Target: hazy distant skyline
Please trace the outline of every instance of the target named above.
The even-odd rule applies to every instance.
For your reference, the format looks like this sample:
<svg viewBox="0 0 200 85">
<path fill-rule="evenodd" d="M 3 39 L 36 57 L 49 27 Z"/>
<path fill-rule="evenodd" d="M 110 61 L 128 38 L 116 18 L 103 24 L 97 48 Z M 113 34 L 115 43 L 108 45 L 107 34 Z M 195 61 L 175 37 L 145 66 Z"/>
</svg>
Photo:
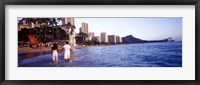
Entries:
<svg viewBox="0 0 200 85">
<path fill-rule="evenodd" d="M 173 17 L 171 18 L 75 18 L 76 33 L 78 33 L 81 26 L 81 23 L 84 22 L 88 23 L 88 26 L 89 32 L 94 32 L 95 34 L 95 36 L 100 36 L 101 31 L 102 32 L 106 32 L 109 35 L 118 35 L 122 37 L 124 37 L 128 35 L 132 35 L 137 38 L 139 38 L 145 40 L 159 40 L 164 39 L 170 37 L 177 41 L 182 41 L 182 18 L 180 17 Z"/>
<path fill-rule="evenodd" d="M 79 33 L 79 28 L 81 27 L 81 23 L 83 22 L 88 23 L 88 28 L 89 32 L 94 32 L 95 34 L 95 36 L 100 36 L 101 31 L 102 32 L 106 32 L 108 36 L 109 35 L 119 35 L 120 37 L 124 37 L 128 35 L 132 35 L 137 38 L 139 38 L 145 40 L 161 40 L 170 37 L 177 41 L 182 41 L 182 19 L 183 18 L 179 17 L 153 18 L 148 17 L 146 18 L 114 18 L 110 17 L 112 18 L 75 18 L 75 24 L 76 28 L 74 32 Z M 18 18 L 18 20 L 22 19 L 23 18 Z"/>
</svg>

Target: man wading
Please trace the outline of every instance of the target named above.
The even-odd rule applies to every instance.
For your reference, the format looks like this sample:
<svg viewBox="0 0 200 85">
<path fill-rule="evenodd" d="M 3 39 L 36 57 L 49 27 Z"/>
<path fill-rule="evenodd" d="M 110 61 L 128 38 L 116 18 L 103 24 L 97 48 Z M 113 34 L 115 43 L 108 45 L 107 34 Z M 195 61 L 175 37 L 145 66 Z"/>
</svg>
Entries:
<svg viewBox="0 0 200 85">
<path fill-rule="evenodd" d="M 66 62 L 69 62 L 70 58 L 70 51 L 72 51 L 71 45 L 70 47 L 68 40 L 67 42 L 66 40 L 66 44 L 63 46 L 64 50 L 64 58 Z"/>
</svg>

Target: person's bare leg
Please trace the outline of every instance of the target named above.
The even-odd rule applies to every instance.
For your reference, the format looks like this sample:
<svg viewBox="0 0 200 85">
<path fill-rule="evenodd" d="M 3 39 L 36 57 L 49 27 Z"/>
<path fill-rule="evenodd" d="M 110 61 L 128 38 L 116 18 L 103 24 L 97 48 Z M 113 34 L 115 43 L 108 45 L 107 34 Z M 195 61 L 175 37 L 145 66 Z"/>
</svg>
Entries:
<svg viewBox="0 0 200 85">
<path fill-rule="evenodd" d="M 69 61 L 69 59 L 65 59 L 66 63 L 70 62 Z"/>
<path fill-rule="evenodd" d="M 65 61 L 67 63 L 68 63 L 66 58 Z"/>
<path fill-rule="evenodd" d="M 54 64 L 55 63 L 55 59 L 53 55 L 52 57 L 52 63 Z"/>
<path fill-rule="evenodd" d="M 58 64 L 58 58 L 56 56 L 55 64 Z"/>
<path fill-rule="evenodd" d="M 69 59 L 67 59 L 67 62 L 69 62 Z"/>
<path fill-rule="evenodd" d="M 55 61 L 53 59 L 52 61 L 53 65 Z"/>
<path fill-rule="evenodd" d="M 56 56 L 56 64 L 58 64 L 58 56 Z"/>
<path fill-rule="evenodd" d="M 56 61 L 55 64 L 58 64 L 58 61 Z"/>
</svg>

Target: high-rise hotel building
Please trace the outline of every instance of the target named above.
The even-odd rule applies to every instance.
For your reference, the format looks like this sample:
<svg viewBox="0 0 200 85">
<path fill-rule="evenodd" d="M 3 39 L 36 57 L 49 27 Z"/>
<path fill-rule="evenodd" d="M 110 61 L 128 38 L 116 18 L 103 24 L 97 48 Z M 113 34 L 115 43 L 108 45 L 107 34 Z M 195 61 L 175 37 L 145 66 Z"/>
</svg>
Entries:
<svg viewBox="0 0 200 85">
<path fill-rule="evenodd" d="M 88 28 L 88 23 L 86 23 L 82 22 L 81 26 L 80 31 L 81 32 L 88 34 L 89 33 Z"/>
<path fill-rule="evenodd" d="M 74 18 L 64 18 L 60 19 L 62 20 L 62 25 L 66 25 L 65 24 L 71 23 L 71 25 L 75 25 L 75 23 Z"/>
<path fill-rule="evenodd" d="M 108 37 L 106 32 L 102 32 L 101 35 L 101 42 L 106 43 L 108 42 Z"/>
<path fill-rule="evenodd" d="M 122 38 L 120 36 L 116 36 L 116 43 L 122 43 Z"/>
<path fill-rule="evenodd" d="M 114 35 L 108 35 L 108 39 L 109 43 L 115 44 L 116 42 L 116 36 Z"/>
<path fill-rule="evenodd" d="M 94 38 L 94 32 L 89 32 L 88 35 L 89 40 L 93 40 L 91 39 Z"/>
</svg>

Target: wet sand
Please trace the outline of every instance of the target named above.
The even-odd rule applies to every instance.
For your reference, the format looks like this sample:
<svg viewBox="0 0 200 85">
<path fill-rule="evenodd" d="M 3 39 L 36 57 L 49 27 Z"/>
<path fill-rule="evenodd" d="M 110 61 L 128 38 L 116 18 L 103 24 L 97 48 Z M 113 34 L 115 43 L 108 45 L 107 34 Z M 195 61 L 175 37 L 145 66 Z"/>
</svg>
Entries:
<svg viewBox="0 0 200 85">
<path fill-rule="evenodd" d="M 18 48 L 18 53 L 22 53 L 35 52 L 48 51 L 52 50 L 51 49 L 51 47 L 42 47 L 35 49 L 28 47 L 21 47 L 23 48 Z"/>
</svg>

